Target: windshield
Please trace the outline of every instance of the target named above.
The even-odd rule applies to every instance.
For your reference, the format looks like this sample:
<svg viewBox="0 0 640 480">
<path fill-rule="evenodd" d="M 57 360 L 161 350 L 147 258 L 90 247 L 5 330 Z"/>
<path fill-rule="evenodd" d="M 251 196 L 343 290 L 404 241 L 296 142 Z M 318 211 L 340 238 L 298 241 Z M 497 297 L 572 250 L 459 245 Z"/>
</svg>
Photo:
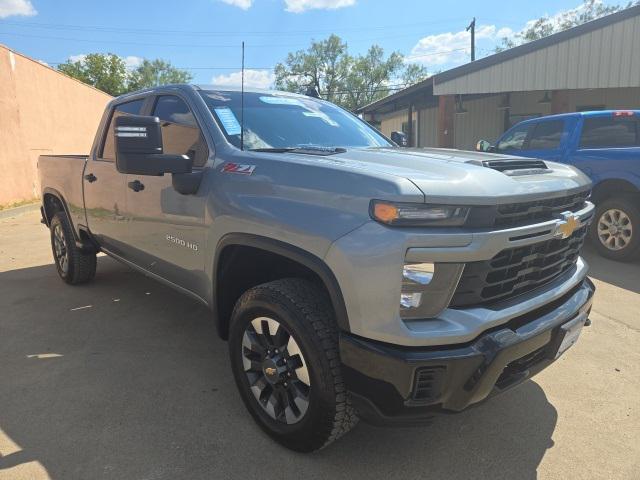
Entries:
<svg viewBox="0 0 640 480">
<path fill-rule="evenodd" d="M 333 148 L 340 147 L 386 147 L 391 145 L 382 135 L 355 116 L 330 103 L 309 97 L 282 95 L 275 93 L 252 93 L 244 93 L 244 146 L 245 150 L 258 149 L 281 149 L 315 147 Z M 230 143 L 240 148 L 241 93 L 224 91 L 199 91 Z"/>
</svg>

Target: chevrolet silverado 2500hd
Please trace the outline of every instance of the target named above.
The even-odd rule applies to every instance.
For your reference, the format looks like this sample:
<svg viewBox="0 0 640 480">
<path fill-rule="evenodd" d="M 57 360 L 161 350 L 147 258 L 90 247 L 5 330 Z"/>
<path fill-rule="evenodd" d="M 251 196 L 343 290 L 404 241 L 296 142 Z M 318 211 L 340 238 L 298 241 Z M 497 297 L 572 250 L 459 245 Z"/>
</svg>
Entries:
<svg viewBox="0 0 640 480">
<path fill-rule="evenodd" d="M 96 252 L 102 252 L 210 306 L 220 336 L 229 342 L 230 363 L 242 400 L 257 423 L 278 442 L 301 452 L 321 448 L 348 431 L 359 417 L 377 423 L 415 423 L 440 413 L 457 412 L 522 382 L 550 364 L 575 342 L 589 316 L 594 288 L 587 276 L 587 265 L 579 254 L 594 208 L 589 201 L 590 180 L 572 166 L 494 154 L 440 149 L 401 149 L 358 118 L 325 101 L 300 95 L 267 91 L 236 91 L 176 84 L 114 98 L 105 111 L 89 156 L 43 156 L 39 158 L 43 222 L 49 227 L 56 268 L 62 280 L 72 285 L 92 280 L 96 271 Z"/>
</svg>

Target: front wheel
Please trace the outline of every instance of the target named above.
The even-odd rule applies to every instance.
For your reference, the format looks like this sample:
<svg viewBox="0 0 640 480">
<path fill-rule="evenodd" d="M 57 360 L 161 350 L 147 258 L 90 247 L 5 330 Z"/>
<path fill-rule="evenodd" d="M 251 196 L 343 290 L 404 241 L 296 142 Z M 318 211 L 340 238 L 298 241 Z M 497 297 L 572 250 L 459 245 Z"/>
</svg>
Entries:
<svg viewBox="0 0 640 480">
<path fill-rule="evenodd" d="M 640 211 L 634 202 L 628 198 L 610 198 L 598 204 L 591 227 L 591 239 L 598 252 L 605 257 L 618 261 L 626 261 L 638 258 L 640 251 Z"/>
<path fill-rule="evenodd" d="M 342 379 L 338 345 L 338 334 L 327 298 L 314 284 L 302 279 L 283 279 L 257 286 L 244 293 L 235 306 L 230 325 L 229 346 L 233 373 L 242 398 L 247 408 L 260 427 L 275 440 L 293 450 L 304 452 L 314 451 L 329 444 L 351 429 L 357 421 Z"/>
</svg>

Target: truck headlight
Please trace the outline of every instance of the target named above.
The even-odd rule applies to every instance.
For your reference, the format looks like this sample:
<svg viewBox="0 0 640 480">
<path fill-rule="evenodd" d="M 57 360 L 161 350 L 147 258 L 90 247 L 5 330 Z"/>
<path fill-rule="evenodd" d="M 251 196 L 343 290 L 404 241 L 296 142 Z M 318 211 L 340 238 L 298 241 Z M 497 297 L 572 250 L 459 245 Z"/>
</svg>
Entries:
<svg viewBox="0 0 640 480">
<path fill-rule="evenodd" d="M 402 276 L 402 283 L 400 297 L 400 316 L 405 319 L 430 318 L 435 317 L 447 307 L 454 292 L 465 265 L 453 263 L 408 262 L 403 265 Z"/>
<path fill-rule="evenodd" d="M 388 225 L 401 226 L 459 226 L 464 224 L 469 212 L 469 207 L 427 204 L 411 203 L 401 203 L 373 200 L 370 205 L 370 215 L 375 220 Z"/>
</svg>

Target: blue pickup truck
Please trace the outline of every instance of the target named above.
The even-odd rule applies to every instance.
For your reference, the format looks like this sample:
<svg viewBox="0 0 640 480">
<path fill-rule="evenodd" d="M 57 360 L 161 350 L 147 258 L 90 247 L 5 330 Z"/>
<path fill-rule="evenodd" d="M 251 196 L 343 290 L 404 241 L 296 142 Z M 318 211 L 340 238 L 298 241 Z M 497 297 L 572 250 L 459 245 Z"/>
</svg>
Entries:
<svg viewBox="0 0 640 480">
<path fill-rule="evenodd" d="M 640 258 L 640 111 L 636 110 L 621 111 L 595 111 L 560 114 L 527 120 L 517 124 L 503 134 L 494 145 L 482 140 L 478 142 L 477 149 L 564 163 L 577 167 L 590 177 L 593 183 L 592 198 L 597 207 L 590 231 L 592 242 L 602 255 L 615 260 L 623 261 Z"/>
</svg>

